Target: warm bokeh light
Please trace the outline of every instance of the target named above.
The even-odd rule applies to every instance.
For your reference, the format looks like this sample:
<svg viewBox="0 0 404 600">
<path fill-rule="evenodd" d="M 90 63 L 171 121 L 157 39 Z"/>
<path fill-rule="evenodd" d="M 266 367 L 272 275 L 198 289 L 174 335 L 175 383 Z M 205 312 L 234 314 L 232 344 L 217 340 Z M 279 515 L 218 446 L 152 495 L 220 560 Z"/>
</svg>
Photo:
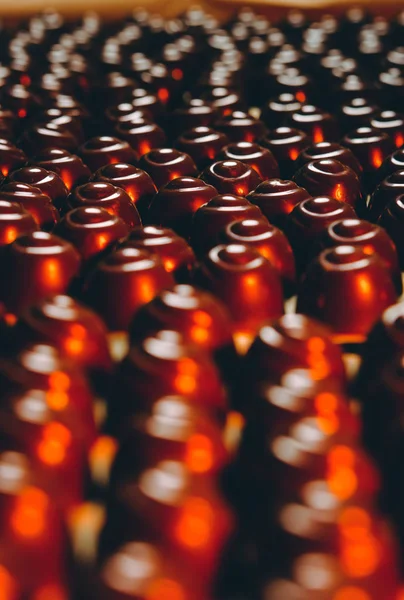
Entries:
<svg viewBox="0 0 404 600">
<path fill-rule="evenodd" d="M 32 597 L 32 600 L 69 600 L 66 592 L 60 585 L 56 584 L 48 584 L 43 586 L 42 586 L 36 591 Z"/>
<path fill-rule="evenodd" d="M 337 591 L 332 600 L 372 600 L 368 593 L 355 586 L 347 586 L 349 587 L 344 587 Z"/>
<path fill-rule="evenodd" d="M 42 462 L 50 466 L 55 466 L 59 465 L 65 461 L 68 449 L 72 440 L 72 436 L 69 430 L 61 423 L 53 422 L 46 425 L 43 429 L 42 436 L 37 448 L 37 455 Z"/>
<path fill-rule="evenodd" d="M 382 151 L 378 148 L 375 148 L 371 149 L 371 163 L 374 168 L 377 169 L 382 165 L 383 161 L 383 156 Z"/>
<path fill-rule="evenodd" d="M 193 549 L 198 549 L 209 544 L 213 532 L 214 520 L 214 513 L 212 508 L 208 501 L 202 498 L 194 497 L 189 497 L 184 503 L 180 510 L 179 516 L 175 524 L 174 531 L 175 538 L 180 544 Z"/>
<path fill-rule="evenodd" d="M 183 71 L 179 68 L 174 68 L 172 71 L 172 76 L 174 80 L 179 81 L 183 79 Z"/>
<path fill-rule="evenodd" d="M 157 93 L 157 95 L 160 101 L 164 104 L 166 104 L 168 101 L 170 97 L 170 96 L 169 92 L 167 88 L 160 88 Z"/>
<path fill-rule="evenodd" d="M 327 459 L 328 466 L 327 475 L 327 483 L 331 492 L 335 494 L 340 500 L 347 500 L 356 492 L 358 484 L 357 476 L 354 470 L 355 460 L 355 455 L 352 449 L 345 446 L 337 446 L 329 452 Z"/>
<path fill-rule="evenodd" d="M 17 587 L 16 581 L 9 572 L 4 566 L 0 565 L 0 600 L 17 600 L 18 596 Z"/>
<path fill-rule="evenodd" d="M 358 507 L 348 507 L 341 515 L 338 523 L 339 527 L 341 543 L 341 562 L 344 569 L 347 574 L 353 577 L 365 577 L 373 573 L 377 568 L 379 564 L 381 556 L 379 545 L 371 530 L 372 523 L 370 515 L 363 509 Z"/>
<path fill-rule="evenodd" d="M 331 435 L 335 434 L 339 427 L 339 420 L 336 412 L 338 408 L 338 398 L 332 393 L 325 392 L 317 395 L 314 401 L 316 411 L 318 415 L 317 418 L 317 423 L 320 429 L 327 435 Z"/>
<path fill-rule="evenodd" d="M 305 103 L 306 99 L 306 94 L 301 90 L 299 90 L 295 95 L 296 98 L 299 102 L 304 103 Z"/>
<path fill-rule="evenodd" d="M 299 150 L 296 148 L 291 148 L 289 151 L 289 155 L 290 159 L 294 161 L 298 158 L 299 154 Z"/>
<path fill-rule="evenodd" d="M 49 388 L 46 394 L 46 398 L 49 408 L 56 411 L 62 411 L 69 405 L 69 397 L 67 393 L 70 387 L 70 377 L 65 373 L 60 371 L 56 371 L 49 376 Z"/>
<path fill-rule="evenodd" d="M 206 473 L 211 469 L 214 463 L 214 451 L 213 444 L 207 436 L 200 434 L 194 434 L 189 439 L 187 443 L 185 462 L 190 471 L 197 473 Z"/>
<path fill-rule="evenodd" d="M 404 135 L 401 133 L 397 133 L 394 137 L 395 144 L 397 148 L 399 148 L 404 145 Z"/>
<path fill-rule="evenodd" d="M 174 384 L 179 393 L 185 394 L 189 394 L 194 392 L 196 388 L 197 383 L 196 378 L 198 367 L 194 360 L 186 358 L 178 362 L 177 369 L 178 373 L 175 377 Z"/>
<path fill-rule="evenodd" d="M 32 487 L 26 487 L 16 499 L 15 507 L 11 514 L 11 526 L 14 532 L 25 538 L 36 538 L 46 531 L 46 515 L 49 504 L 49 498 L 43 491 L 38 488 Z"/>
<path fill-rule="evenodd" d="M 330 366 L 328 361 L 325 357 L 324 354 L 326 347 L 325 341 L 319 337 L 312 337 L 307 340 L 307 352 L 308 350 L 307 360 L 310 370 L 311 375 L 315 381 L 324 379 L 330 374 Z"/>
<path fill-rule="evenodd" d="M 146 593 L 145 600 L 188 600 L 186 595 L 181 585 L 174 581 L 169 579 L 164 578 L 156 580 L 152 583 Z"/>
<path fill-rule="evenodd" d="M 324 134 L 321 128 L 322 127 L 316 126 L 313 128 L 313 132 L 312 137 L 313 137 L 313 141 L 315 144 L 322 143 L 324 140 Z"/>
</svg>

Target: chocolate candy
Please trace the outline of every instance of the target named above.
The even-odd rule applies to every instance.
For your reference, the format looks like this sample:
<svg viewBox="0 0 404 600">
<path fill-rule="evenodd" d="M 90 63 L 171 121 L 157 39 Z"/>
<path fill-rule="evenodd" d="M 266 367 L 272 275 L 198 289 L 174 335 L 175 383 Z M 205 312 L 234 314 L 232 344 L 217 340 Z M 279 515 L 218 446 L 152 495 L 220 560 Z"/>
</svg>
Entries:
<svg viewBox="0 0 404 600">
<path fill-rule="evenodd" d="M 41 192 L 49 196 L 54 203 L 61 203 L 67 198 L 67 189 L 62 180 L 56 173 L 47 170 L 40 167 L 32 166 L 24 167 L 12 172 L 7 179 L 7 183 L 20 183 L 27 184 L 36 188 Z"/>
<path fill-rule="evenodd" d="M 151 112 L 146 109 L 136 109 L 132 104 L 128 103 L 122 103 L 117 105 L 109 107 L 105 112 L 105 116 L 111 123 L 112 130 L 119 123 L 134 122 L 145 119 L 150 121 L 154 120 L 153 119 Z"/>
<path fill-rule="evenodd" d="M 209 293 L 188 285 L 177 285 L 170 289 L 163 291 L 150 302 L 142 307 L 135 315 L 129 329 L 131 344 L 136 345 L 149 334 L 164 329 L 170 329 L 180 332 L 186 344 L 196 344 L 201 348 L 213 354 L 220 369 L 229 376 L 234 364 L 235 357 L 232 336 L 232 330 L 231 321 L 226 309 L 219 300 Z"/>
<path fill-rule="evenodd" d="M 394 144 L 388 134 L 382 131 L 369 127 L 361 127 L 345 135 L 341 143 L 350 149 L 362 165 L 364 172 L 364 182 L 367 190 L 371 190 L 374 187 L 376 172 L 382 164 L 386 157 L 394 151 Z"/>
<path fill-rule="evenodd" d="M 404 149 L 398 149 L 387 157 L 379 169 L 377 173 L 377 181 L 380 182 L 387 177 L 396 171 L 404 170 Z"/>
<path fill-rule="evenodd" d="M 303 104 L 300 110 L 293 112 L 289 117 L 289 126 L 297 129 L 297 130 L 305 132 L 311 139 L 314 144 L 326 141 L 333 141 L 338 139 L 338 130 L 336 122 L 332 115 L 323 111 L 312 105 L 308 104 Z"/>
<path fill-rule="evenodd" d="M 270 128 L 275 128 L 281 125 L 286 125 L 289 117 L 295 112 L 301 109 L 303 103 L 298 99 L 296 97 L 294 93 L 284 92 L 271 99 L 263 108 L 261 112 L 261 120 Z"/>
<path fill-rule="evenodd" d="M 296 169 L 298 169 L 310 162 L 320 160 L 334 159 L 345 165 L 351 169 L 360 177 L 362 173 L 362 167 L 354 155 L 349 149 L 334 142 L 324 141 L 305 148 L 300 154 L 296 162 Z"/>
<path fill-rule="evenodd" d="M 79 146 L 79 142 L 72 132 L 62 126 L 52 122 L 45 124 L 38 124 L 25 131 L 20 141 L 22 147 L 28 155 L 32 156 L 36 152 L 52 147 L 60 148 L 71 152 L 75 152 Z"/>
<path fill-rule="evenodd" d="M 377 113 L 371 117 L 369 123 L 370 127 L 383 131 L 389 135 L 394 141 L 396 148 L 400 148 L 404 143 L 404 116 L 391 110 L 384 110 Z"/>
<path fill-rule="evenodd" d="M 355 172 L 347 166 L 335 159 L 322 159 L 310 162 L 301 167 L 296 173 L 293 179 L 297 184 L 305 189 L 312 196 L 328 196 L 349 204 L 357 211 L 365 212 L 366 208 L 362 199 L 360 182 Z"/>
<path fill-rule="evenodd" d="M 197 255 L 202 256 L 220 242 L 220 234 L 229 223 L 244 219 L 254 219 L 261 218 L 262 214 L 259 208 L 255 206 L 242 197 L 229 194 L 223 194 L 214 197 L 196 211 L 193 218 L 190 238 L 190 242 Z"/>
<path fill-rule="evenodd" d="M 239 244 L 231 244 L 227 246 L 221 245 L 214 247 L 198 266 L 195 273 L 195 283 L 212 292 L 227 306 L 232 317 L 235 331 L 248 335 L 255 332 L 265 319 L 275 318 L 283 314 L 283 298 L 281 281 L 275 268 L 255 249 Z"/>
<path fill-rule="evenodd" d="M 237 160 L 226 160 L 216 162 L 202 172 L 201 177 L 205 182 L 213 186 L 222 194 L 234 194 L 240 196 L 245 196 L 250 192 L 255 189 L 262 180 L 256 171 L 252 167 Z"/>
<path fill-rule="evenodd" d="M 62 516 L 53 499 L 34 472 L 31 458 L 22 453 L 6 449 L 0 453 L 0 464 L 4 472 L 1 477 L 0 514 L 3 533 L 1 541 L 7 551 L 3 551 L 1 571 L 3 591 L 14 595 L 24 593 L 31 595 L 37 591 L 39 595 L 50 593 L 63 597 L 67 592 L 66 581 L 67 577 L 65 561 L 68 538 Z M 8 474 L 11 470 L 14 476 L 11 484 Z M 52 536 L 46 535 L 45 531 L 52 531 Z"/>
<path fill-rule="evenodd" d="M 81 207 L 73 209 L 65 215 L 55 229 L 55 233 L 67 240 L 76 247 L 85 262 L 94 259 L 111 246 L 115 242 L 124 238 L 128 234 L 129 229 L 126 223 L 117 215 L 97 206 L 93 206 L 87 207 L 82 205 Z M 86 184 L 86 186 L 97 184 Z M 80 201 L 80 197 L 75 197 Z"/>
<path fill-rule="evenodd" d="M 265 136 L 266 128 L 263 122 L 252 117 L 241 111 L 235 111 L 214 122 L 214 129 L 223 133 L 227 136 L 230 141 L 235 142 L 243 141 L 248 142 L 254 142 Z"/>
<path fill-rule="evenodd" d="M 176 137 L 185 131 L 198 127 L 210 127 L 216 116 L 216 110 L 205 101 L 201 99 L 191 99 L 187 104 L 176 109 L 167 115 L 166 120 L 166 127 L 171 133 L 171 137 Z"/>
<path fill-rule="evenodd" d="M 152 149 L 164 147 L 166 140 L 166 136 L 164 132 L 157 124 L 143 119 L 144 120 L 138 120 L 134 123 L 119 123 L 116 127 L 116 131 L 117 135 L 128 142 L 135 153 L 141 157 L 145 154 L 149 153 Z M 120 160 L 114 162 L 124 162 L 135 163 L 134 159 L 128 160 L 121 156 Z"/>
<path fill-rule="evenodd" d="M 399 256 L 400 268 L 404 270 L 404 246 L 401 233 L 402 231 L 402 225 L 404 217 L 404 195 L 398 195 L 387 205 L 378 220 L 378 224 L 385 229 L 395 245 Z"/>
<path fill-rule="evenodd" d="M 295 271 L 295 262 L 292 250 L 286 237 L 281 230 L 270 224 L 263 217 L 253 218 L 246 216 L 241 220 L 234 221 L 227 226 L 220 235 L 221 241 L 226 244 L 240 244 L 257 249 L 264 258 L 266 258 L 277 271 L 283 282 L 284 290 L 286 296 L 292 295 L 295 285 L 296 274 Z"/>
<path fill-rule="evenodd" d="M 205 126 L 199 126 L 183 133 L 175 142 L 175 147 L 191 156 L 198 168 L 203 169 L 214 161 L 222 148 L 228 144 L 229 140 L 225 134 Z"/>
<path fill-rule="evenodd" d="M 276 179 L 261 182 L 256 189 L 249 193 L 246 198 L 252 203 L 258 206 L 268 221 L 281 229 L 284 229 L 287 215 L 292 211 L 295 206 L 304 200 L 310 198 L 310 194 L 304 189 L 300 187 L 293 181 L 289 181 Z"/>
<path fill-rule="evenodd" d="M 204 600 L 205 589 L 194 591 L 194 579 L 189 577 L 188 573 L 184 571 L 181 564 L 172 564 L 172 554 L 159 546 L 139 541 L 134 541 L 121 546 L 104 560 L 100 567 L 97 580 L 91 589 L 91 593 L 104 600 L 148 600 L 167 592 L 176 595 L 183 600 Z M 146 568 L 139 577 L 136 570 Z M 130 572 L 126 572 L 125 565 L 130 565 Z M 79 582 L 83 585 L 83 581 Z"/>
<path fill-rule="evenodd" d="M 369 334 L 362 353 L 363 358 L 359 373 L 355 383 L 356 390 L 361 399 L 367 402 L 370 393 L 373 395 L 372 388 L 376 382 L 379 386 L 381 382 L 381 374 L 384 368 L 392 362 L 404 349 L 404 306 L 401 302 L 391 306 L 384 311 L 380 319 L 375 325 Z"/>
<path fill-rule="evenodd" d="M 110 183 L 100 182 L 91 182 L 78 187 L 70 194 L 64 206 L 59 207 L 63 213 L 65 213 L 75 208 L 84 207 L 96 207 L 105 209 L 112 215 L 120 217 L 126 224 L 130 228 L 141 224 L 140 217 L 136 207 L 133 203 L 129 196 L 123 189 L 114 186 Z"/>
<path fill-rule="evenodd" d="M 185 465 L 193 477 L 202 477 L 206 478 L 218 475 L 228 461 L 228 455 L 223 445 L 222 433 L 217 424 L 204 409 L 183 396 L 165 396 L 158 400 L 152 405 L 150 415 L 142 414 L 138 415 L 121 446 L 113 464 L 111 476 L 112 490 L 124 482 L 136 480 L 146 468 L 151 468 L 161 461 L 177 461 Z"/>
<path fill-rule="evenodd" d="M 340 108 L 339 121 L 342 129 L 347 133 L 364 126 L 368 126 L 370 118 L 377 113 L 377 107 L 371 103 L 366 98 L 360 97 L 355 97 L 343 104 Z"/>
<path fill-rule="evenodd" d="M 80 147 L 79 153 L 83 161 L 89 168 L 93 172 L 108 164 L 121 163 L 125 163 L 136 164 L 137 160 L 137 155 L 135 150 L 126 142 L 121 139 L 109 136 L 93 137 Z"/>
<path fill-rule="evenodd" d="M 389 271 L 396 287 L 397 292 L 400 296 L 402 292 L 402 283 L 396 248 L 384 229 L 367 221 L 356 219 L 347 219 L 332 222 L 318 239 L 316 246 L 316 250 L 320 251 L 326 248 L 330 248 L 342 245 L 361 246 L 367 255 L 377 254 Z"/>
<path fill-rule="evenodd" d="M 144 171 L 131 165 L 123 163 L 115 163 L 103 167 L 97 171 L 92 178 L 93 180 L 111 184 L 124 190 L 129 196 L 143 218 L 145 218 L 151 201 L 157 190 L 150 176 Z"/>
<path fill-rule="evenodd" d="M 140 88 L 135 88 L 132 93 L 132 97 L 131 102 L 135 109 L 146 110 L 150 111 L 154 119 L 157 119 L 164 111 L 163 105 L 159 98 L 149 90 L 147 90 Z"/>
<path fill-rule="evenodd" d="M 21 317 L 13 332 L 14 338 L 20 346 L 29 343 L 50 343 L 57 347 L 61 355 L 83 367 L 93 369 L 103 369 L 110 370 L 111 362 L 107 341 L 107 330 L 101 319 L 94 313 L 86 307 L 67 295 L 50 296 L 31 306 Z"/>
<path fill-rule="evenodd" d="M 3 176 L 7 177 L 9 173 L 15 170 L 20 168 L 27 162 L 27 158 L 24 152 L 19 148 L 6 139 L 0 139 L 0 171 Z"/>
<path fill-rule="evenodd" d="M 22 183 L 10 183 L 3 186 L 0 191 L 0 200 L 8 201 L 19 204 L 32 215 L 39 228 L 48 231 L 52 230 L 59 219 L 59 212 L 53 204 L 51 198 L 36 187 Z"/>
<path fill-rule="evenodd" d="M 107 553 L 109 549 L 114 550 L 119 543 L 142 539 L 161 544 L 167 547 L 185 573 L 193 572 L 193 582 L 198 588 L 206 591 L 205 597 L 209 596 L 208 590 L 213 586 L 220 560 L 221 553 L 232 530 L 233 517 L 221 495 L 209 481 L 206 485 L 201 485 L 197 478 L 191 476 L 186 466 L 180 462 L 167 460 L 156 463 L 150 468 L 144 470 L 137 480 L 118 487 L 101 540 L 101 557 Z M 171 482 L 175 485 L 177 501 L 172 503 L 169 492 Z M 157 590 L 159 594 L 167 592 L 170 588 L 164 587 Z M 200 526 L 203 530 L 203 536 L 195 535 Z"/>
<path fill-rule="evenodd" d="M 386 207 L 390 203 L 394 203 L 397 198 L 404 193 L 404 168 L 392 173 L 385 178 L 376 188 L 370 198 L 369 203 L 369 217 L 372 221 L 376 222 Z"/>
<path fill-rule="evenodd" d="M 280 171 L 282 177 L 286 179 L 290 178 L 294 174 L 295 168 L 295 162 L 301 151 L 310 145 L 310 138 L 305 132 L 285 126 L 281 126 L 273 130 L 260 140 L 260 144 L 269 149 L 275 157 L 278 163 Z"/>
<path fill-rule="evenodd" d="M 325 322 L 333 328 L 334 338 L 344 342 L 363 342 L 374 324 L 388 306 L 394 303 L 397 297 L 391 275 L 377 255 L 367 255 L 362 248 L 351 246 L 339 246 L 324 251 L 310 265 L 303 279 L 298 299 L 298 311 Z"/>
<path fill-rule="evenodd" d="M 208 411 L 222 423 L 227 406 L 227 402 L 217 369 L 208 354 L 194 344 L 187 344 L 181 334 L 175 331 L 162 330 L 155 333 L 150 334 L 131 348 L 127 356 L 118 368 L 118 375 L 115 383 L 119 388 L 119 395 L 112 398 L 109 407 L 109 422 L 113 430 L 127 429 L 127 417 L 151 408 L 156 401 L 165 396 L 182 394 L 197 407 Z"/>
<path fill-rule="evenodd" d="M 144 249 L 158 256 L 163 263 L 165 269 L 168 273 L 172 273 L 177 282 L 187 281 L 195 261 L 195 256 L 193 250 L 187 243 L 184 238 L 179 236 L 171 229 L 151 225 L 142 227 L 135 227 L 123 243 L 122 247 L 131 247 L 140 249 Z"/>
<path fill-rule="evenodd" d="M 191 177 L 180 177 L 173 180 L 161 188 L 152 201 L 147 218 L 148 222 L 171 228 L 179 235 L 187 239 L 189 237 L 192 218 L 197 209 L 212 198 L 217 195 L 217 190 L 207 182 Z"/>
<path fill-rule="evenodd" d="M 31 161 L 31 164 L 55 173 L 61 178 L 69 192 L 78 185 L 82 185 L 88 181 L 91 175 L 90 171 L 80 158 L 64 149 L 52 147 L 44 150 L 38 154 L 37 153 Z"/>
<path fill-rule="evenodd" d="M 2 289 L 0 293 L 0 302 L 4 303 L 8 311 L 13 314 L 20 314 L 26 307 L 37 302 L 49 295 L 63 293 L 67 290 L 72 281 L 77 274 L 80 266 L 80 257 L 75 248 L 68 242 L 47 232 L 34 232 L 21 236 L 11 244 L 3 248 L 0 272 L 1 280 L 9 282 Z"/>
<path fill-rule="evenodd" d="M 139 167 L 149 174 L 157 188 L 159 189 L 174 179 L 185 176 L 197 176 L 197 169 L 195 164 L 189 155 L 174 149 L 168 148 L 155 149 L 143 155 L 139 163 Z"/>
<path fill-rule="evenodd" d="M 238 160 L 253 167 L 263 180 L 275 178 L 279 177 L 279 169 L 276 160 L 270 151 L 256 143 L 244 141 L 230 144 L 224 147 L 218 155 L 218 160 Z"/>
<path fill-rule="evenodd" d="M 32 232 L 38 229 L 38 227 L 33 217 L 22 205 L 4 200 L 0 200 L 0 246 L 11 244 L 15 239 L 21 235 Z"/>
<path fill-rule="evenodd" d="M 285 224 L 285 232 L 294 251 L 297 266 L 299 271 L 303 270 L 313 256 L 313 244 L 332 222 L 338 220 L 346 218 L 348 219 L 356 217 L 355 211 L 349 204 L 324 196 L 304 200 L 294 208 L 289 215 Z"/>
<path fill-rule="evenodd" d="M 247 378 L 248 384 L 258 391 L 261 382 L 269 382 L 280 383 L 283 375 L 293 369 L 307 369 L 311 379 L 311 387 L 316 382 L 332 379 L 343 386 L 346 378 L 344 365 L 340 348 L 332 342 L 332 334 L 330 329 L 321 323 L 303 314 L 285 314 L 272 324 L 265 324 L 259 330 L 257 335 L 244 360 L 244 370 Z"/>
<path fill-rule="evenodd" d="M 126 330 L 134 314 L 140 307 L 153 299 L 161 290 L 171 287 L 174 283 L 173 277 L 164 268 L 162 261 L 156 256 L 145 250 L 129 247 L 120 249 L 108 256 L 98 264 L 84 285 L 83 292 L 83 299 L 90 306 L 102 317 L 111 330 Z M 109 293 L 112 288 L 115 294 Z"/>
</svg>

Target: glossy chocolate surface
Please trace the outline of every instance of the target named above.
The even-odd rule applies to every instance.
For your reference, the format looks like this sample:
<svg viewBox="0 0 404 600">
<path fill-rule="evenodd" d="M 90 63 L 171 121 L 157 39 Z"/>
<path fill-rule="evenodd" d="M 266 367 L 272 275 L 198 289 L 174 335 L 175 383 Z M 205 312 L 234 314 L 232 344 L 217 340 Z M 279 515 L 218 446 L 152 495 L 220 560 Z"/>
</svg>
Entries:
<svg viewBox="0 0 404 600">
<path fill-rule="evenodd" d="M 89 168 L 93 172 L 108 164 L 119 163 L 123 162 L 136 165 L 138 157 L 135 150 L 124 140 L 109 136 L 93 137 L 79 148 L 79 154 L 84 162 Z"/>
<path fill-rule="evenodd" d="M 190 243 L 194 249 L 197 255 L 202 256 L 219 243 L 220 243 L 220 235 L 228 224 L 238 220 L 262 218 L 261 210 L 243 197 L 230 194 L 223 194 L 214 197 L 196 211 L 193 217 L 190 238 Z"/>
<path fill-rule="evenodd" d="M 335 142 L 324 141 L 315 144 L 304 149 L 300 154 L 296 162 L 296 169 L 298 170 L 304 165 L 313 161 L 321 160 L 334 159 L 347 166 L 350 168 L 360 177 L 362 173 L 362 167 L 352 152 L 347 148 Z"/>
<path fill-rule="evenodd" d="M 39 228 L 47 231 L 51 231 L 59 220 L 59 212 L 48 195 L 42 192 L 39 188 L 23 183 L 8 183 L 0 188 L 0 200 L 2 200 L 19 204 L 32 215 Z"/>
<path fill-rule="evenodd" d="M 279 168 L 276 160 L 270 151 L 256 143 L 245 141 L 239 141 L 225 146 L 218 155 L 218 160 L 238 160 L 253 167 L 263 180 L 275 178 L 279 177 Z"/>
<path fill-rule="evenodd" d="M 119 217 L 103 208 L 95 206 L 85 206 L 81 206 L 70 211 L 64 216 L 55 228 L 55 233 L 67 240 L 76 247 L 81 256 L 84 261 L 89 261 L 102 253 L 114 243 L 124 238 L 128 234 L 129 229 L 126 223 Z"/>
<path fill-rule="evenodd" d="M 141 224 L 141 220 L 137 209 L 129 196 L 123 189 L 106 182 L 90 182 L 76 188 L 68 197 L 65 206 L 60 207 L 62 213 L 65 213 L 76 208 L 83 207 L 93 207 L 102 208 L 108 211 L 111 215 L 115 215 L 121 218 L 126 224 L 130 228 Z"/>
<path fill-rule="evenodd" d="M 311 145 L 309 136 L 304 132 L 300 130 L 291 128 L 287 126 L 281 126 L 269 132 L 266 137 L 260 140 L 260 144 L 268 148 L 273 154 L 278 162 L 280 173 L 282 178 L 287 179 L 293 175 L 295 170 L 295 162 L 302 150 Z"/>
<path fill-rule="evenodd" d="M 387 205 L 378 220 L 378 224 L 385 229 L 397 248 L 401 270 L 404 266 L 404 246 L 401 233 L 404 216 L 404 195 L 398 195 Z"/>
<path fill-rule="evenodd" d="M 370 198 L 369 203 L 369 217 L 372 221 L 376 222 L 388 204 L 395 201 L 398 197 L 404 193 L 404 168 L 390 173 L 376 188 Z"/>
<path fill-rule="evenodd" d="M 374 324 L 388 306 L 394 303 L 397 297 L 391 275 L 381 260 L 374 254 L 369 256 L 362 248 L 351 246 L 340 246 L 323 251 L 312 263 L 307 270 L 303 280 L 298 298 L 298 311 L 320 320 L 332 327 L 335 336 L 339 339 L 347 341 L 363 341 Z"/>
<path fill-rule="evenodd" d="M 142 249 L 128 247 L 120 249 L 112 253 L 99 263 L 84 285 L 83 294 L 84 301 L 100 315 L 111 330 L 126 330 L 135 312 L 144 304 L 150 301 L 165 288 L 171 287 L 174 283 L 173 277 L 164 268 L 163 262 L 154 254 Z M 107 292 L 112 288 L 116 292 L 112 295 Z"/>
<path fill-rule="evenodd" d="M 142 156 L 139 162 L 139 167 L 149 174 L 157 188 L 159 189 L 174 179 L 185 176 L 197 176 L 197 167 L 189 155 L 174 149 L 168 148 L 155 149 Z"/>
<path fill-rule="evenodd" d="M 4 200 L 0 200 L 0 246 L 8 245 L 15 241 L 15 239 L 21 235 L 32 232 L 38 229 L 38 227 L 33 216 L 20 204 Z"/>
<path fill-rule="evenodd" d="M 231 223 L 225 227 L 220 236 L 220 241 L 225 244 L 240 244 L 257 249 L 271 264 L 278 271 L 283 283 L 285 296 L 290 296 L 295 287 L 296 272 L 295 271 L 295 262 L 292 249 L 286 237 L 282 231 L 273 225 L 269 224 L 267 220 L 263 217 L 253 218 L 246 216 L 242 219 Z"/>
<path fill-rule="evenodd" d="M 46 149 L 35 155 L 31 162 L 34 165 L 46 169 L 55 173 L 62 179 L 69 192 L 78 185 L 82 185 L 90 179 L 91 173 L 89 169 L 78 156 L 60 148 L 51 147 Z"/>
<path fill-rule="evenodd" d="M 148 222 L 164 227 L 172 228 L 177 234 L 187 239 L 190 234 L 190 229 L 194 213 L 204 204 L 217 195 L 217 190 L 213 185 L 200 179 L 189 177 L 181 177 L 171 181 L 166 185 L 162 187 L 153 199 L 147 217 Z"/>
<path fill-rule="evenodd" d="M 63 356 L 84 367 L 109 369 L 111 365 L 111 360 L 107 343 L 107 329 L 99 317 L 85 306 L 67 295 L 54 295 L 46 298 L 23 313 L 15 330 L 15 337 L 20 343 L 25 345 L 29 342 L 42 343 L 49 343 L 55 345 Z"/>
<path fill-rule="evenodd" d="M 145 120 L 138 120 L 133 123 L 119 123 L 115 128 L 117 136 L 125 140 L 133 150 L 133 154 L 140 157 L 154 149 L 164 147 L 166 140 L 166 136 L 163 130 L 155 123 Z M 136 156 L 129 160 L 122 156 L 115 162 L 127 162 L 135 164 Z M 99 165 L 98 168 L 103 165 Z"/>
<path fill-rule="evenodd" d="M 183 134 L 178 137 L 175 143 L 175 147 L 181 151 L 186 153 L 192 158 L 199 169 L 203 169 L 214 161 L 223 147 L 227 145 L 229 141 L 226 135 L 211 128 L 204 126 L 200 126 L 184 132 Z"/>
<path fill-rule="evenodd" d="M 356 218 L 355 210 L 348 204 L 326 196 L 322 197 L 309 198 L 298 204 L 288 216 L 285 226 L 285 232 L 293 248 L 297 265 L 299 271 L 304 268 L 311 259 L 313 255 L 313 246 L 320 236 L 328 227 L 333 222 L 337 220 Z"/>
<path fill-rule="evenodd" d="M 252 203 L 258 206 L 267 218 L 269 222 L 283 229 L 285 225 L 287 215 L 292 211 L 295 206 L 304 200 L 310 198 L 310 194 L 304 189 L 300 187 L 293 181 L 276 179 L 272 179 L 261 183 L 251 192 L 245 197 Z"/>
<path fill-rule="evenodd" d="M 322 159 L 315 160 L 304 165 L 296 172 L 293 179 L 299 186 L 304 188 L 312 196 L 328 196 L 340 201 L 348 204 L 358 211 L 364 212 L 366 209 L 362 200 L 360 181 L 354 170 L 335 159 Z"/>
<path fill-rule="evenodd" d="M 61 178 L 56 173 L 47 170 L 41 167 L 29 166 L 13 171 L 7 178 L 6 183 L 20 183 L 29 185 L 39 189 L 44 194 L 50 197 L 54 203 L 62 202 L 67 196 L 67 189 Z"/>
<path fill-rule="evenodd" d="M 397 293 L 401 296 L 402 290 L 401 272 L 399 267 L 397 251 L 393 242 L 384 229 L 365 220 L 353 219 L 347 219 L 332 222 L 318 239 L 316 246 L 316 251 L 341 245 L 359 246 L 363 248 L 364 252 L 368 255 L 376 254 L 384 263 L 386 267 L 390 272 L 397 289 Z"/>
<path fill-rule="evenodd" d="M 54 235 L 43 232 L 33 232 L 20 237 L 11 244 L 2 248 L 2 257 L 0 270 L 2 279 L 8 283 L 0 293 L 0 301 L 6 305 L 8 311 L 14 314 L 19 314 L 28 306 L 51 294 L 65 293 L 80 268 L 80 257 L 75 248 L 68 242 Z"/>
<path fill-rule="evenodd" d="M 255 249 L 240 244 L 218 245 L 211 250 L 197 268 L 195 274 L 195 284 L 200 286 L 215 294 L 228 308 L 233 320 L 235 330 L 248 333 L 255 331 L 265 319 L 275 318 L 283 314 L 283 297 L 281 280 L 275 268 Z"/>
<path fill-rule="evenodd" d="M 252 167 L 237 160 L 225 160 L 216 162 L 202 172 L 201 177 L 205 182 L 213 186 L 222 194 L 233 194 L 241 196 L 245 196 L 250 192 L 255 189 L 262 180 L 259 174 Z"/>
<path fill-rule="evenodd" d="M 172 273 L 175 279 L 180 282 L 188 280 L 195 261 L 195 256 L 193 251 L 184 238 L 176 234 L 172 229 L 149 225 L 150 226 L 135 227 L 124 241 L 121 247 L 132 247 L 140 249 L 144 249 L 158 256 L 163 263 L 165 269 L 168 273 Z"/>
<path fill-rule="evenodd" d="M 129 196 L 131 200 L 135 205 L 140 214 L 144 219 L 151 201 L 157 190 L 155 185 L 149 174 L 141 169 L 126 163 L 115 163 L 103 167 L 94 173 L 92 180 L 111 184 L 124 190 Z"/>
</svg>

